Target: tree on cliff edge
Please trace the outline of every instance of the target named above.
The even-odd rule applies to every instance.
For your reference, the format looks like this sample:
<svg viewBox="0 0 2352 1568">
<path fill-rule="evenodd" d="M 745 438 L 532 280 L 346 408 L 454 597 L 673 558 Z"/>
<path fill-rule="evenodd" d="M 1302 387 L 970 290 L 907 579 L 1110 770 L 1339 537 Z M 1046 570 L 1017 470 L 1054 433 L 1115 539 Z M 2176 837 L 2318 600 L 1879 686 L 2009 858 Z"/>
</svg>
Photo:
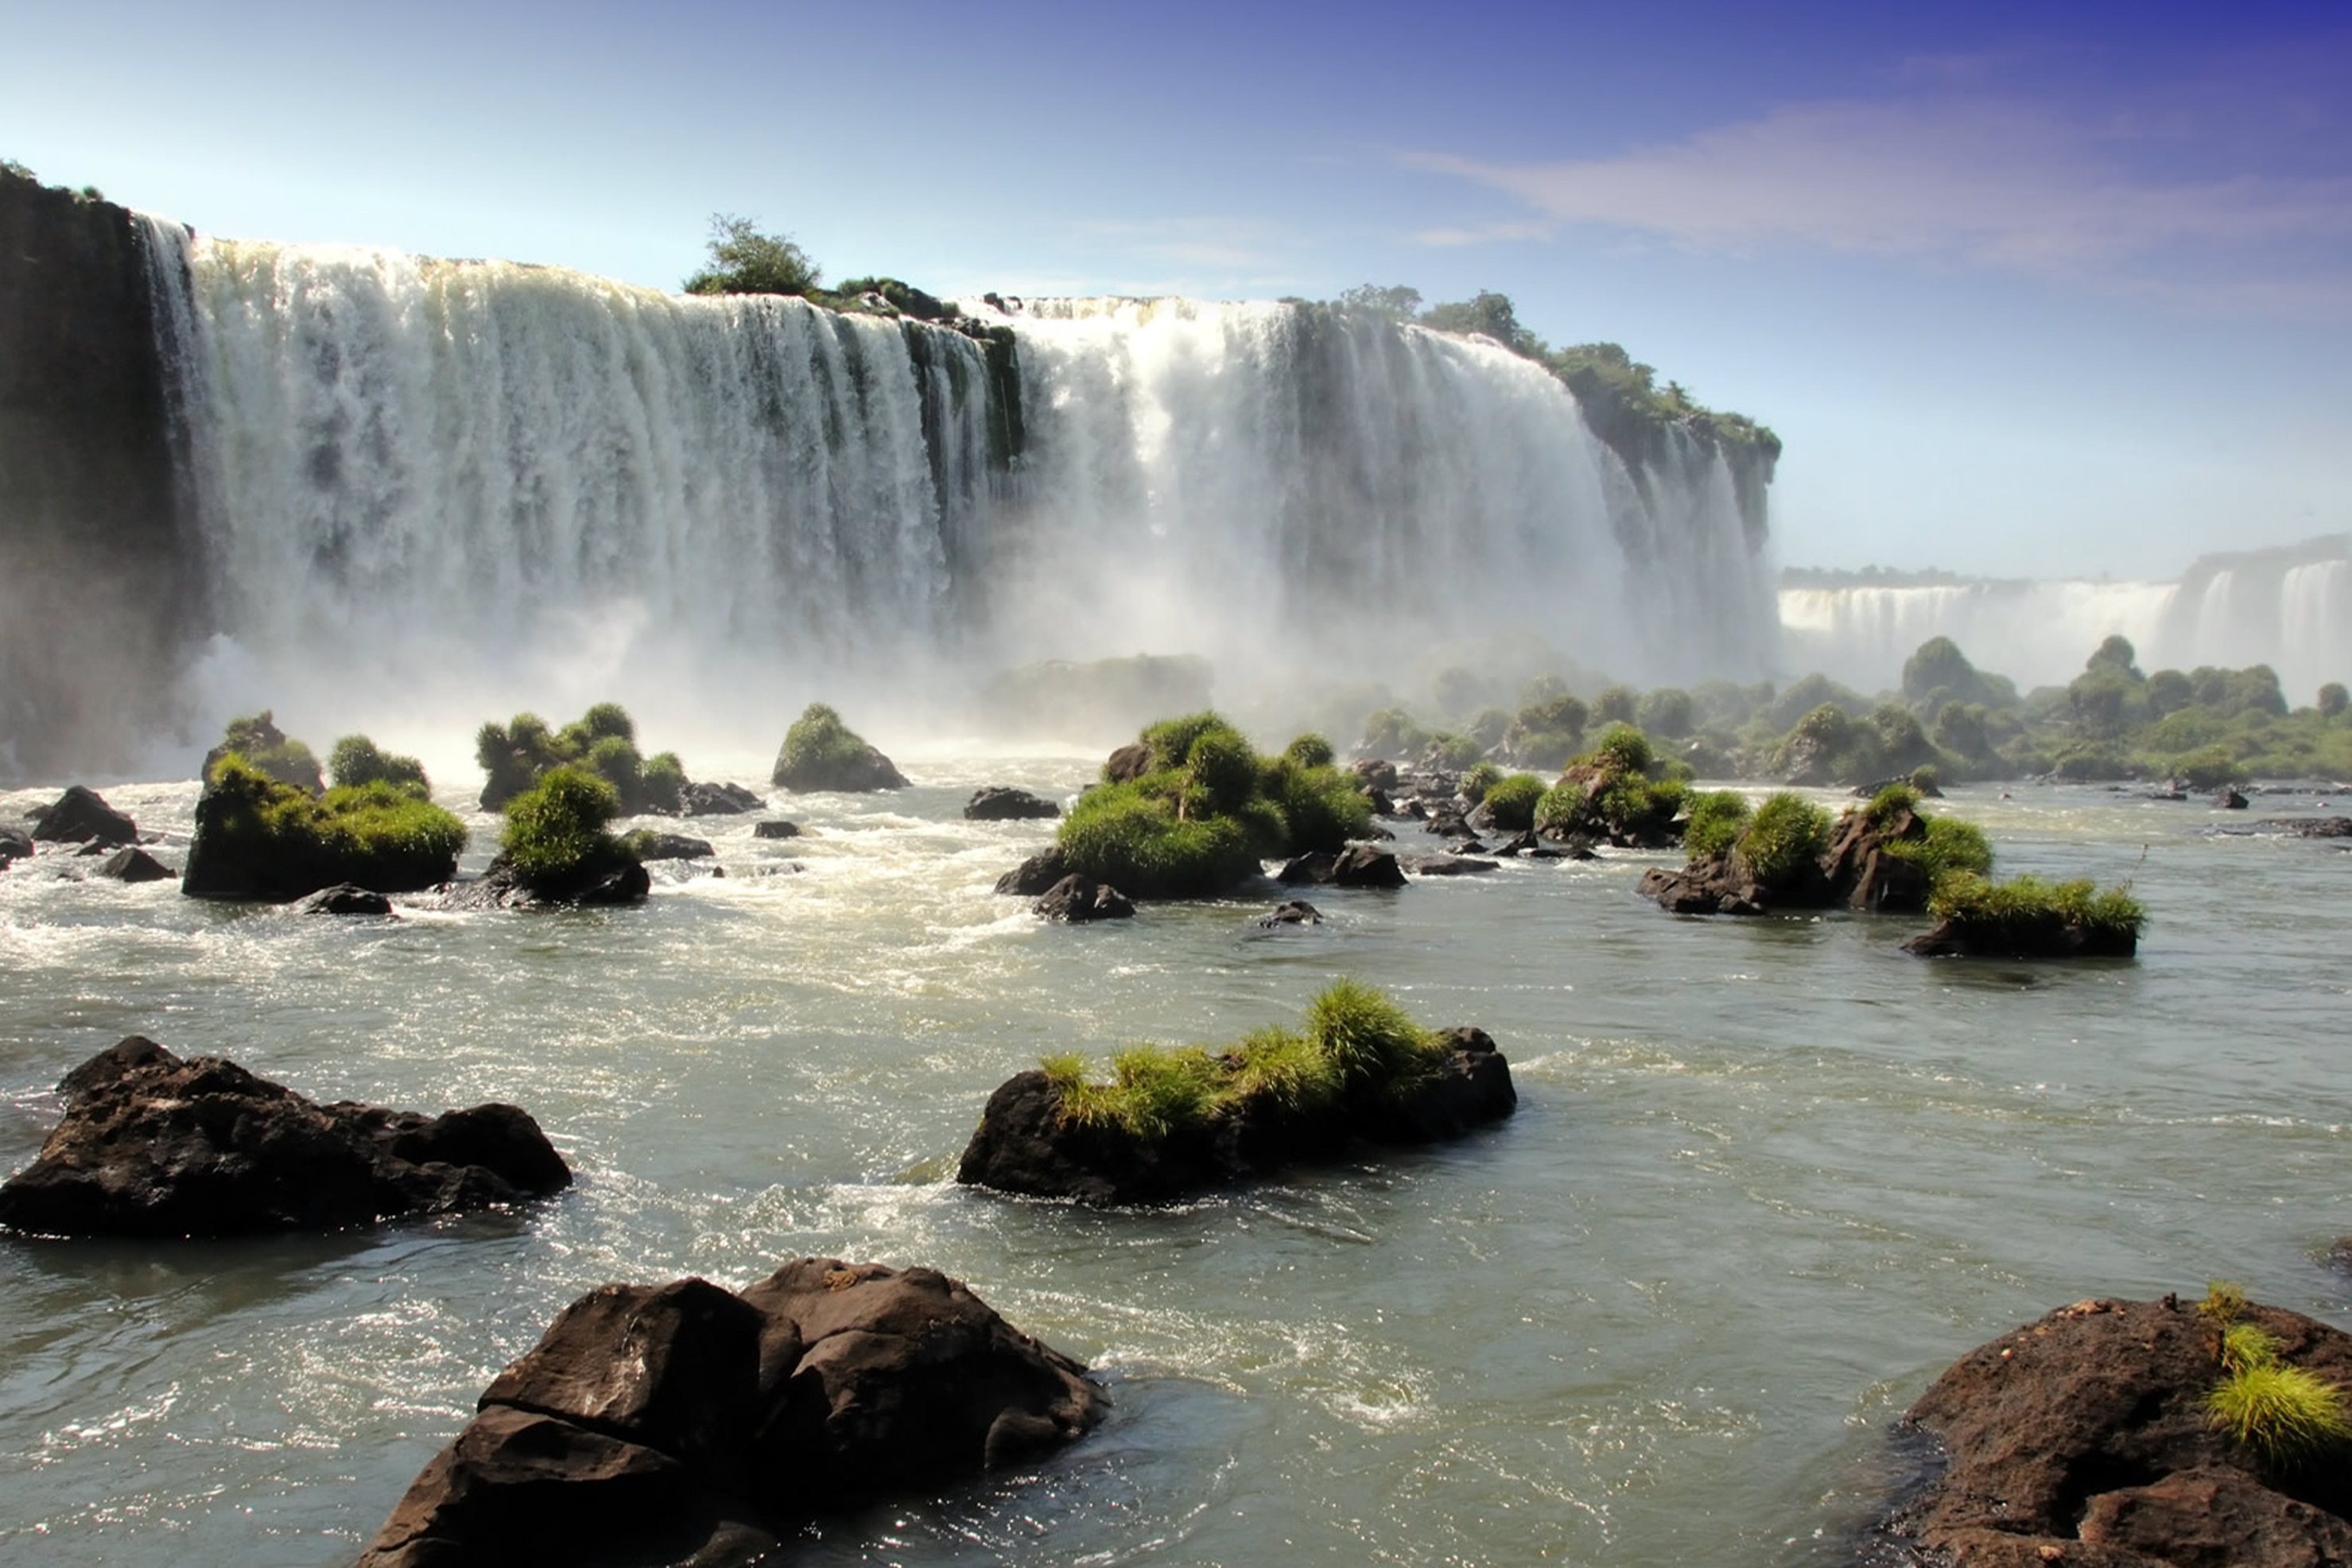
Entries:
<svg viewBox="0 0 2352 1568">
<path fill-rule="evenodd" d="M 817 288 L 821 270 L 812 258 L 787 236 L 762 234 L 749 219 L 719 213 L 713 216 L 709 249 L 713 265 L 688 277 L 682 288 L 690 294 L 782 294 L 805 296 Z"/>
</svg>

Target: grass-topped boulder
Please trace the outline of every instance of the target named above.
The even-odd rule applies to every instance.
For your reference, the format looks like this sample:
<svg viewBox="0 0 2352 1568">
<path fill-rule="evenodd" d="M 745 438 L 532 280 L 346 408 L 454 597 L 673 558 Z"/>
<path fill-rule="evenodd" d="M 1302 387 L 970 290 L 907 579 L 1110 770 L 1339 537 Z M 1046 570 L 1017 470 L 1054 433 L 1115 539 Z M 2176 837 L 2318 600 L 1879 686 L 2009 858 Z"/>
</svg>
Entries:
<svg viewBox="0 0 2352 1568">
<path fill-rule="evenodd" d="M 1677 841 L 1676 821 L 1684 807 L 1690 769 L 1677 762 L 1657 757 L 1643 732 L 1628 724 L 1615 724 L 1604 732 L 1591 751 L 1571 759 L 1560 781 L 1543 795 L 1534 810 L 1534 826 L 1550 837 L 1579 836 L 1609 840 L 1628 847 L 1658 847 Z"/>
<path fill-rule="evenodd" d="M 799 792 L 833 791 L 860 793 L 908 787 L 908 782 L 886 755 L 848 728 L 835 710 L 824 703 L 811 703 L 787 731 L 772 773 L 772 784 Z"/>
<path fill-rule="evenodd" d="M 1997 882 L 1979 874 L 1960 871 L 1940 881 L 1927 904 L 1937 925 L 1904 944 L 1905 951 L 1925 956 L 1979 956 L 2016 959 L 2132 956 L 2147 917 L 2143 906 L 2124 889 L 2098 890 L 2088 879 L 2052 884 L 2029 875 Z"/>
<path fill-rule="evenodd" d="M 1317 736 L 1300 736 L 1280 755 L 1262 756 L 1221 716 L 1206 711 L 1156 722 L 1106 764 L 1104 781 L 1080 796 L 1063 822 L 1055 849 L 1064 871 L 1078 873 L 1141 899 L 1206 897 L 1223 892 L 1259 872 L 1263 859 L 1339 851 L 1370 830 L 1372 808 L 1351 777 L 1332 764 L 1328 744 Z"/>
<path fill-rule="evenodd" d="M 381 780 L 328 789 L 322 796 L 269 776 L 234 752 L 211 763 L 198 804 L 182 891 L 189 896 L 289 900 L 336 884 L 351 883 L 380 892 L 413 891 L 436 886 L 451 879 L 468 835 L 456 816 L 407 791 Z"/>
<path fill-rule="evenodd" d="M 637 749 L 634 721 L 620 704 L 607 701 L 592 705 L 581 718 L 555 731 L 535 713 L 519 713 L 505 724 L 487 721 L 477 733 L 477 758 L 488 778 L 479 801 L 484 810 L 499 810 L 553 768 L 578 765 L 605 780 L 615 790 L 621 815 L 678 813 L 688 781 L 678 754 L 668 751 L 646 759 Z"/>
<path fill-rule="evenodd" d="M 548 771 L 534 785 L 506 803 L 507 826 L 488 880 L 518 889 L 523 897 L 502 896 L 499 902 L 559 904 L 635 902 L 646 895 L 650 881 L 635 852 L 606 826 L 622 811 L 619 795 L 606 779 L 581 766 L 566 764 Z"/>
<path fill-rule="evenodd" d="M 1450 1138 L 1509 1114 L 1517 1103 L 1507 1063 L 1489 1037 L 1477 1028 L 1428 1029 L 1370 985 L 1343 978 L 1313 997 L 1297 1029 L 1266 1026 L 1223 1047 L 1139 1046 L 1115 1055 L 1109 1079 L 1090 1079 L 1076 1055 L 1051 1057 L 997 1089 L 961 1163 L 957 1180 L 1008 1192 L 1106 1205 L 1166 1202 L 1304 1160 L 1336 1156 L 1356 1141 L 1408 1144 Z"/>
<path fill-rule="evenodd" d="M 1991 850 L 1980 829 L 1955 819 L 1927 816 L 1913 785 L 1895 783 L 1832 821 L 1827 810 L 1792 792 L 1778 792 L 1753 808 L 1737 791 L 1711 792 L 1692 799 L 1684 840 L 1689 862 L 1682 871 L 1653 870 L 1643 878 L 1641 891 L 1678 913 L 1759 913 L 1769 910 L 1844 907 L 1878 912 L 1918 912 L 1945 878 L 1964 872 L 1981 874 L 1991 868 Z"/>
<path fill-rule="evenodd" d="M 340 738 L 330 752 L 329 775 L 336 787 L 359 787 L 380 782 L 420 800 L 430 798 L 430 784 L 421 763 L 416 758 L 385 752 L 362 733 Z"/>
<path fill-rule="evenodd" d="M 228 722 L 223 741 L 207 752 L 200 771 L 200 780 L 209 784 L 216 763 L 230 753 L 237 754 L 247 767 L 269 778 L 300 789 L 315 796 L 324 792 L 325 782 L 316 757 L 304 742 L 289 738 L 275 725 L 272 711 L 266 709 L 259 713 L 234 718 Z"/>
</svg>

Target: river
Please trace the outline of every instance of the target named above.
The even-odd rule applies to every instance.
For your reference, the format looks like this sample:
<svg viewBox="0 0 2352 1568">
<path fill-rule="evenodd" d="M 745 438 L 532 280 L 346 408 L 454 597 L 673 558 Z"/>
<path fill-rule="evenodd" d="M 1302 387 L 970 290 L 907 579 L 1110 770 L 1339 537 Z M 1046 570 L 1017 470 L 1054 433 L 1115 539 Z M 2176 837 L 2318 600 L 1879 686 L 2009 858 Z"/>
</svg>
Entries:
<svg viewBox="0 0 2352 1568">
<path fill-rule="evenodd" d="M 21 1168 L 58 1114 L 57 1079 L 126 1033 L 234 1059 L 309 1094 L 433 1110 L 499 1098 L 531 1110 L 578 1171 L 576 1189 L 529 1210 L 321 1237 L 211 1243 L 0 1241 L 0 1559 L 68 1565 L 127 1563 L 311 1568 L 349 1560 L 490 1381 L 569 1300 L 600 1283 L 699 1275 L 740 1288 L 802 1253 L 937 1267 L 1103 1375 L 1117 1404 L 1106 1426 L 1039 1468 L 814 1525 L 795 1561 L 823 1563 L 1814 1563 L 1836 1561 L 1882 1479 L 1885 1427 L 1957 1355 L 2014 1324 L 2087 1294 L 2148 1296 L 2232 1277 L 2258 1298 L 2352 1326 L 2352 1285 L 2323 1258 L 2352 1216 L 2340 1187 L 2347 1124 L 2342 901 L 2352 861 L 2332 842 L 2210 835 L 2215 813 L 2084 789 L 1969 787 L 1946 804 L 1989 830 L 2005 870 L 2130 880 L 2152 916 L 2137 960 L 2035 966 L 1915 960 L 1895 947 L 1920 922 L 1884 917 L 1677 920 L 1634 898 L 1641 854 L 1318 897 L 1325 925 L 1268 935 L 1252 924 L 1276 896 L 1145 909 L 1134 922 L 1055 929 L 990 889 L 1052 825 L 964 823 L 960 805 L 982 783 L 1073 795 L 1090 761 L 901 755 L 916 787 L 883 797 L 775 796 L 809 837 L 755 841 L 750 817 L 698 819 L 728 875 L 659 868 L 650 902 L 624 911 L 315 920 L 57 873 L 96 864 L 43 858 L 0 873 L 0 1168 Z M 1049 1051 L 1222 1038 L 1295 1016 L 1338 973 L 1379 983 L 1427 1024 L 1480 1024 L 1507 1053 L 1521 1099 L 1514 1119 L 1454 1145 L 1318 1168 L 1168 1211 L 1088 1213 L 956 1187 L 952 1166 L 991 1088 Z M 194 784 L 111 785 L 107 797 L 184 854 Z M 2312 798 L 2263 798 L 2252 816 L 2315 810 Z M 0 795 L 11 821 L 54 789 Z M 471 813 L 478 868 L 496 820 Z"/>
</svg>

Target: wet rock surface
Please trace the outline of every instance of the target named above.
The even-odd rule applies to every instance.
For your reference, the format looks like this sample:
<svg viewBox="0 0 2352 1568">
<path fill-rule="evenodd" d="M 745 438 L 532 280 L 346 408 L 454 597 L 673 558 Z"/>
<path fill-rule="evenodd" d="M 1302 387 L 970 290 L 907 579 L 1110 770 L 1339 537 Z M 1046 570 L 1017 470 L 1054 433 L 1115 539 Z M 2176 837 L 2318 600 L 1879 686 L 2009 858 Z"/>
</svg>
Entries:
<svg viewBox="0 0 2352 1568">
<path fill-rule="evenodd" d="M 1006 786 L 984 786 L 975 792 L 963 807 L 962 815 L 966 819 L 988 821 L 1057 818 L 1061 814 L 1059 806 L 1029 792 Z"/>
</svg>

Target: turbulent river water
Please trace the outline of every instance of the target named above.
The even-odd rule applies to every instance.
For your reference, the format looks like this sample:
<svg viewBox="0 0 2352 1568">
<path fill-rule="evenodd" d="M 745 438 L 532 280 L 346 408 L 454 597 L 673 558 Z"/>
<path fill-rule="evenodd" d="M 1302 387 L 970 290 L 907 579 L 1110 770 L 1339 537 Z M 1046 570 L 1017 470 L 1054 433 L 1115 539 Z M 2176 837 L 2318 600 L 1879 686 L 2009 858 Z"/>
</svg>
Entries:
<svg viewBox="0 0 2352 1568">
<path fill-rule="evenodd" d="M 429 1109 L 509 1099 L 536 1114 L 580 1173 L 573 1192 L 528 1211 L 316 1238 L 183 1244 L 0 1241 L 0 1560 L 312 1568 L 349 1559 L 490 1380 L 571 1299 L 600 1283 L 699 1274 L 738 1287 L 804 1253 L 931 1265 L 961 1277 L 1016 1323 L 1099 1368 L 1117 1404 L 1106 1427 L 1037 1469 L 822 1522 L 794 1560 L 824 1563 L 1817 1563 L 1836 1561 L 1886 1478 L 1885 1426 L 1961 1351 L 2089 1293 L 2153 1295 L 2229 1276 L 2263 1299 L 2352 1324 L 2352 1291 L 2322 1256 L 2346 1229 L 2342 903 L 2352 860 L 2328 841 L 2216 836 L 2205 807 L 2057 789 L 1960 790 L 1948 805 L 1989 829 L 2006 869 L 2130 879 L 2153 916 L 2137 960 L 2047 966 L 1918 962 L 1895 949 L 1916 922 L 1879 918 L 1679 921 L 1634 898 L 1639 855 L 1321 897 L 1323 927 L 1265 936 L 1252 926 L 1272 892 L 1089 928 L 1043 927 L 990 885 L 1051 826 L 964 823 L 959 806 L 983 782 L 1073 794 L 1087 760 L 901 756 L 917 786 L 885 797 L 778 796 L 811 837 L 755 841 L 750 817 L 699 820 L 728 875 L 663 876 L 641 910 L 313 920 L 68 875 L 49 857 L 0 873 L 0 1166 L 21 1167 L 58 1113 L 58 1077 L 128 1032 L 236 1060 L 309 1094 Z M 1522 1100 L 1515 1119 L 1456 1145 L 1317 1169 L 1166 1212 L 1080 1212 L 955 1187 L 951 1169 L 989 1089 L 1046 1051 L 1220 1038 L 1295 1016 L 1316 988 L 1343 972 L 1381 984 L 1426 1022 L 1481 1024 L 1508 1054 Z M 110 787 L 109 799 L 184 847 L 193 784 Z M 2308 798 L 2259 801 L 2256 816 L 2316 808 Z M 0 795 L 10 821 L 51 792 Z M 478 867 L 495 823 L 472 815 Z"/>
</svg>

